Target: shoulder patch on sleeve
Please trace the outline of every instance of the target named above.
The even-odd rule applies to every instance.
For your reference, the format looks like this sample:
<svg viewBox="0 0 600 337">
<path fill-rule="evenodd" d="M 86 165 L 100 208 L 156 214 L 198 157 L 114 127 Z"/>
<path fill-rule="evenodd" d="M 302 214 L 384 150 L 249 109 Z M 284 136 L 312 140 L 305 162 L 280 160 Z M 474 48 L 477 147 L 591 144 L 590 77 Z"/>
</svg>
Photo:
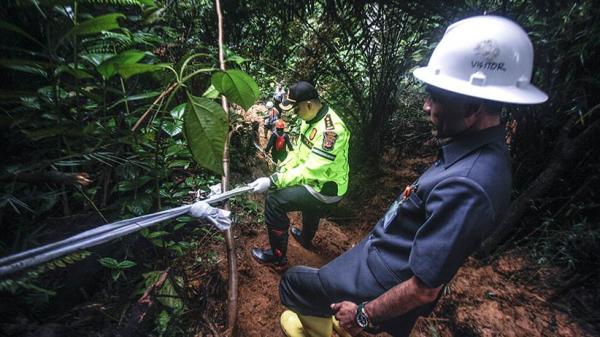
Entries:
<svg viewBox="0 0 600 337">
<path fill-rule="evenodd" d="M 334 128 L 333 122 L 330 114 L 326 114 L 324 118 L 325 124 L 326 131 L 327 130 L 333 130 Z"/>
<path fill-rule="evenodd" d="M 330 151 L 334 149 L 335 143 L 338 137 L 337 133 L 333 131 L 324 131 L 323 133 L 323 137 L 322 148 L 327 151 Z"/>
</svg>

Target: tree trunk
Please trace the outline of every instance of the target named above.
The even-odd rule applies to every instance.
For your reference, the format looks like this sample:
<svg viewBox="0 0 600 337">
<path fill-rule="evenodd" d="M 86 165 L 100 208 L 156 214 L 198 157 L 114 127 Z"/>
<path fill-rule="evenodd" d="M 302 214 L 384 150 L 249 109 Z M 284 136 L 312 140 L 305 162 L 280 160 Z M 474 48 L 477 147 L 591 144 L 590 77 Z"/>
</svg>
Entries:
<svg viewBox="0 0 600 337">
<path fill-rule="evenodd" d="M 228 305 L 227 328 L 230 332 L 230 336 L 237 336 L 237 309 L 238 287 L 237 258 L 235 248 L 235 242 L 233 236 L 232 230 L 228 229 L 225 234 L 225 241 L 228 260 L 229 277 L 228 284 Z M 223 30 L 223 19 L 221 9 L 220 0 L 215 0 L 218 19 L 219 58 L 221 70 L 225 71 L 225 66 L 223 46 L 224 35 Z M 229 179 L 229 146 L 231 133 L 228 133 L 225 143 L 223 157 L 223 168 L 224 174 L 222 178 L 222 192 L 228 191 Z M 223 108 L 229 119 L 228 105 L 227 100 L 222 94 L 221 99 Z M 223 208 L 228 209 L 228 203 L 226 202 Z"/>
</svg>

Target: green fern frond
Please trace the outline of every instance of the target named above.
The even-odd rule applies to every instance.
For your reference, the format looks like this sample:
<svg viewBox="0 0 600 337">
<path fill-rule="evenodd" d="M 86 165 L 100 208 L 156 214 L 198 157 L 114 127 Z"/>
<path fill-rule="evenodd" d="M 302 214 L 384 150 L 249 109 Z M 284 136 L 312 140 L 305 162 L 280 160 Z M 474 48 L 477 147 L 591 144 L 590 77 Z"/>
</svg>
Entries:
<svg viewBox="0 0 600 337">
<path fill-rule="evenodd" d="M 163 41 L 161 37 L 158 34 L 138 31 L 132 34 L 131 38 L 134 43 L 143 45 L 152 46 L 156 46 L 162 43 Z"/>
<path fill-rule="evenodd" d="M 113 32 L 109 31 L 105 31 L 100 33 L 100 39 L 105 39 L 113 41 L 119 43 L 129 43 L 133 40 L 132 39 L 129 35 L 121 33 Z"/>
<path fill-rule="evenodd" d="M 118 33 L 113 36 L 102 36 L 98 38 L 87 39 L 81 42 L 84 50 L 89 53 L 98 53 L 117 52 L 132 44 L 132 40 L 125 35 L 119 34 Z M 104 35 L 111 32 L 102 32 L 102 35 Z"/>
</svg>

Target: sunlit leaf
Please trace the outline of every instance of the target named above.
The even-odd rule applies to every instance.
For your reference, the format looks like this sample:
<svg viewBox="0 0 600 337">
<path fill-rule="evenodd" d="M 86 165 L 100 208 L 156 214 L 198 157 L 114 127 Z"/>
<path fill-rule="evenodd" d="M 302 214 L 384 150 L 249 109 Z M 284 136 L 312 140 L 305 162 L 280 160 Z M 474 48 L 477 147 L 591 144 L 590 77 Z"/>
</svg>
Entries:
<svg viewBox="0 0 600 337">
<path fill-rule="evenodd" d="M 222 160 L 225 141 L 229 127 L 227 120 L 227 115 L 220 105 L 210 99 L 201 97 L 196 97 L 188 94 L 188 101 L 184 115 L 184 132 L 193 157 L 198 164 L 219 174 L 223 172 Z"/>
<path fill-rule="evenodd" d="M 177 106 L 170 111 L 170 115 L 175 119 L 182 119 L 183 115 L 185 111 L 186 103 L 184 103 Z"/>
<path fill-rule="evenodd" d="M 231 55 L 227 57 L 226 61 L 229 62 L 234 62 L 238 65 L 248 61 L 248 59 L 246 59 L 240 56 L 236 55 Z"/>
<path fill-rule="evenodd" d="M 218 98 L 219 94 L 219 91 L 213 86 L 215 85 L 211 85 L 202 95 L 202 97 L 204 97 L 214 99 Z"/>
<path fill-rule="evenodd" d="M 125 15 L 118 13 L 114 13 L 112 14 L 103 15 L 92 19 L 82 22 L 78 24 L 74 27 L 73 32 L 78 35 L 83 35 L 92 34 L 104 31 L 115 29 L 120 27 L 117 19 L 125 17 Z"/>
<path fill-rule="evenodd" d="M 234 69 L 232 70 L 222 71 L 214 73 L 211 80 L 212 85 L 221 93 L 227 97 L 231 101 L 241 106 L 245 109 L 249 109 L 259 97 L 260 93 L 258 86 L 252 77 L 251 77 L 241 70 Z"/>
<path fill-rule="evenodd" d="M 168 134 L 169 136 L 173 137 L 181 133 L 183 128 L 182 127 L 182 122 L 180 121 L 164 121 L 162 125 L 162 130 Z"/>
<path fill-rule="evenodd" d="M 98 66 L 103 62 L 108 59 L 115 56 L 117 54 L 111 53 L 91 53 L 89 54 L 80 54 L 79 56 L 83 59 L 89 62 L 95 66 L 97 67 Z"/>
</svg>

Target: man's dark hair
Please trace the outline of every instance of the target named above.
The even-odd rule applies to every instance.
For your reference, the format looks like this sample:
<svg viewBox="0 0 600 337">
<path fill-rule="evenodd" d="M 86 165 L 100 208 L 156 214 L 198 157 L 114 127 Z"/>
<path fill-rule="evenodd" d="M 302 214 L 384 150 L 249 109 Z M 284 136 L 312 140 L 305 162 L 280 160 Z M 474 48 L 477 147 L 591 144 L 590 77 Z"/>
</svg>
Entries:
<svg viewBox="0 0 600 337">
<path fill-rule="evenodd" d="M 478 105 L 482 105 L 487 112 L 491 115 L 496 116 L 501 114 L 504 103 L 500 102 L 494 101 L 478 98 L 471 97 L 471 103 Z"/>
</svg>

